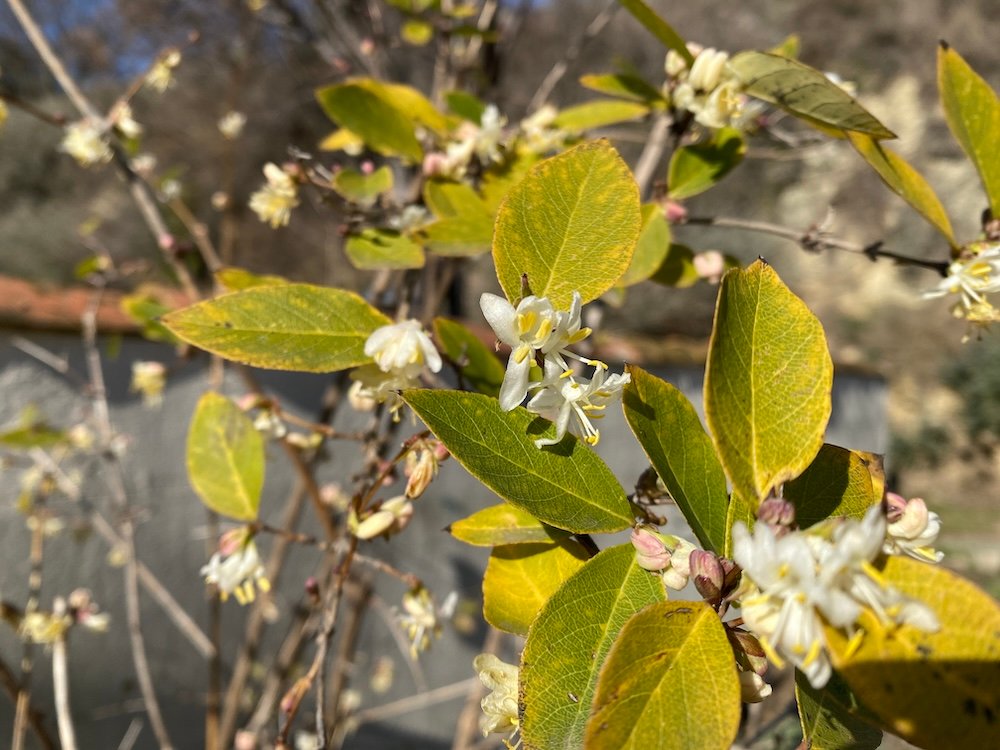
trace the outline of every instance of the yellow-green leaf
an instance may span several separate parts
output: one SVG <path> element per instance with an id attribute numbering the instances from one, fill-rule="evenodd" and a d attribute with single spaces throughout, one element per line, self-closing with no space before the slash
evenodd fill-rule
<path id="1" fill-rule="evenodd" d="M 401 269 L 421 268 L 424 264 L 425 259 L 422 247 L 406 236 L 394 230 L 369 227 L 361 230 L 360 234 L 349 235 L 345 244 L 345 252 L 352 265 L 362 270 Z"/>
<path id="2" fill-rule="evenodd" d="M 784 285 L 770 266 L 759 260 L 745 270 L 732 270 L 724 276 L 718 298 L 705 375 L 705 412 L 717 451 L 734 488 L 756 505 L 775 485 L 798 476 L 812 461 L 820 449 L 831 408 L 832 363 L 821 324 L 801 300 Z"/>
<path id="3" fill-rule="evenodd" d="M 189 478 L 195 491 L 208 508 L 220 514 L 239 521 L 252 521 L 257 519 L 263 485 L 265 458 L 263 439 L 250 418 L 229 399 L 215 392 L 207 392 L 200 399 L 195 411 L 188 434 L 186 459 Z"/>
<path id="4" fill-rule="evenodd" d="M 730 496 L 730 502 L 727 510 L 725 552 L 723 556 L 732 558 L 732 528 L 737 521 L 742 522 L 748 529 L 752 529 L 756 521 L 756 513 L 750 502 L 743 497 L 735 490 Z"/>
<path id="5" fill-rule="evenodd" d="M 633 616 L 621 630 L 603 666 L 593 704 L 593 712 L 587 724 L 585 743 L 587 750 L 672 750 L 676 748 L 697 748 L 701 750 L 728 750 L 736 737 L 740 721 L 740 688 L 733 652 L 718 614 L 704 602 L 664 602 L 652 604 Z"/>
<path id="6" fill-rule="evenodd" d="M 641 229 L 630 266 L 618 281 L 617 286 L 623 287 L 632 285 L 650 278 L 662 265 L 667 255 L 670 245 L 670 226 L 664 217 L 662 208 L 656 204 L 646 204 L 641 207 Z"/>
<path id="7" fill-rule="evenodd" d="M 744 51 L 729 60 L 729 67 L 742 82 L 745 93 L 776 105 L 801 119 L 828 127 L 865 133 L 877 139 L 895 138 L 894 134 L 847 93 L 828 78 L 825 74 L 798 61 L 777 54 L 755 51 Z"/>
<path id="8" fill-rule="evenodd" d="M 636 566 L 633 546 L 626 544 L 603 550 L 567 581 L 548 601 L 532 625 L 522 655 L 520 681 L 523 704 L 522 736 L 527 748 L 576 750 L 583 746 L 584 733 L 601 667 L 619 632 L 631 616 L 648 605 L 667 599 L 661 578 Z"/>
<path id="9" fill-rule="evenodd" d="M 870 507 L 882 499 L 882 481 L 883 473 L 881 457 L 874 454 L 851 450 L 828 444 L 824 444 L 810 465 L 797 477 L 785 483 L 782 496 L 795 506 L 796 520 L 800 527 L 805 528 L 832 516 L 843 516 L 862 518 Z"/>
<path id="10" fill-rule="evenodd" d="M 703 547 L 720 553 L 724 552 L 728 501 L 726 478 L 711 440 L 705 431 L 693 406 L 677 388 L 636 366 L 628 366 L 631 379 L 623 391 L 623 406 L 626 420 L 653 466 L 673 497 Z"/>
<path id="11" fill-rule="evenodd" d="M 460 377 L 470 386 L 479 392 L 494 397 L 498 396 L 506 370 L 492 350 L 482 343 L 478 337 L 459 323 L 439 317 L 434 319 L 434 331 L 442 352 L 459 368 Z"/>
<path id="12" fill-rule="evenodd" d="M 848 138 L 856 150 L 876 172 L 887 186 L 908 203 L 933 226 L 944 235 L 952 247 L 956 246 L 953 230 L 948 216 L 936 194 L 920 173 L 901 157 L 869 135 L 853 132 L 847 132 Z"/>
<path id="13" fill-rule="evenodd" d="M 647 104 L 624 100 L 612 99 L 599 99 L 566 108 L 560 112 L 553 122 L 554 126 L 573 132 L 581 132 L 641 118 L 650 112 Z"/>
<path id="14" fill-rule="evenodd" d="M 662 102 L 663 96 L 660 90 L 636 75 L 624 73 L 616 74 L 592 75 L 585 75 L 580 78 L 580 83 L 587 88 L 601 93 L 620 98 L 649 103 Z"/>
<path id="15" fill-rule="evenodd" d="M 342 150 L 349 153 L 359 153 L 363 150 L 365 143 L 363 139 L 345 128 L 340 128 L 329 135 L 320 142 L 319 149 L 327 151 L 338 151 Z"/>
<path id="16" fill-rule="evenodd" d="M 666 286 L 678 288 L 687 288 L 698 282 L 700 278 L 693 264 L 694 253 L 688 246 L 677 243 L 670 243 L 665 258 L 650 279 L 655 282 Z"/>
<path id="17" fill-rule="evenodd" d="M 373 331 L 392 322 L 356 294 L 344 290 L 301 284 L 287 284 L 255 287 L 196 304 L 163 317 L 163 324 L 179 338 L 197 347 L 231 360 L 267 369 L 319 372 L 331 372 L 371 362 L 363 350 L 365 341 Z"/>
<path id="18" fill-rule="evenodd" d="M 619 0 L 620 5 L 629 12 L 668 49 L 672 49 L 683 57 L 690 66 L 694 61 L 694 57 L 688 49 L 684 39 L 664 20 L 642 0 Z"/>
<path id="19" fill-rule="evenodd" d="M 882 573 L 887 582 L 902 593 L 926 603 L 935 613 L 941 625 L 940 632 L 929 634 L 907 625 L 890 630 L 871 625 L 856 651 L 849 650 L 846 636 L 833 628 L 825 629 L 835 668 L 865 707 L 878 716 L 885 728 L 918 746 L 930 748 L 992 748 L 1000 746 L 1000 609 L 998 603 L 967 580 L 942 568 L 903 557 L 891 556 L 885 561 Z"/>
<path id="20" fill-rule="evenodd" d="M 0 432 L 0 445 L 9 448 L 21 450 L 27 450 L 33 448 L 48 448 L 65 441 L 67 437 L 66 432 L 51 427 L 43 422 L 35 422 Z"/>
<path id="21" fill-rule="evenodd" d="M 522 636 L 527 635 L 530 626 L 544 605 L 569 577 L 581 568 L 589 557 L 579 542 L 568 538 L 559 542 L 535 543 L 498 546 L 491 553 L 483 580 L 483 613 L 487 622 L 500 630 Z"/>
<path id="22" fill-rule="evenodd" d="M 423 20 L 411 18 L 405 21 L 402 26 L 400 32 L 401 38 L 410 45 L 417 46 L 424 46 L 430 42 L 433 38 L 434 29 L 431 24 Z"/>
<path id="23" fill-rule="evenodd" d="M 438 255 L 449 257 L 466 257 L 478 255 L 489 251 L 493 234 L 493 217 L 486 213 L 468 213 L 466 214 L 446 217 L 423 227 L 420 231 L 420 235 L 428 251 Z"/>
<path id="24" fill-rule="evenodd" d="M 947 122 L 953 134 L 978 171 L 987 196 L 993 217 L 1000 218 L 1000 160 L 996 157 L 1000 143 L 1000 99 L 990 85 L 972 69 L 964 59 L 954 50 L 942 43 L 938 51 L 938 87 Z"/>
<path id="25" fill-rule="evenodd" d="M 448 118 L 419 90 L 408 85 L 365 78 L 358 78 L 349 82 L 371 91 L 409 118 L 439 135 L 444 135 L 450 130 L 451 124 Z"/>
<path id="26" fill-rule="evenodd" d="M 389 156 L 401 156 L 413 162 L 420 161 L 424 153 L 415 135 L 413 121 L 397 108 L 363 86 L 356 83 L 346 83 L 319 89 L 316 94 L 318 101 L 328 116 L 339 125 L 358 136 L 370 149 Z"/>
<path id="27" fill-rule="evenodd" d="M 450 525 L 447 529 L 454 537 L 470 545 L 491 547 L 505 545 L 549 543 L 566 538 L 568 532 L 546 525 L 525 511 L 508 503 L 501 503 L 481 510 Z"/>
<path id="28" fill-rule="evenodd" d="M 161 323 L 160 318 L 172 309 L 153 294 L 140 291 L 123 296 L 119 304 L 122 311 L 140 325 L 143 336 L 152 341 L 160 341 L 173 344 L 178 343 L 178 338 Z"/>
<path id="29" fill-rule="evenodd" d="M 335 191 L 349 201 L 364 207 L 369 207 L 373 205 L 378 196 L 391 190 L 393 186 L 393 172 L 387 164 L 368 174 L 349 168 L 344 168 L 338 171 L 334 176 L 331 184 Z"/>
<path id="30" fill-rule="evenodd" d="M 631 526 L 632 516 L 624 491 L 610 470 L 592 450 L 570 434 L 555 446 L 539 449 L 533 442 L 541 436 L 554 437 L 555 426 L 520 407 L 504 413 L 495 398 L 466 392 L 436 389 L 406 391 L 403 398 L 464 467 L 497 495 L 546 523 L 574 533 L 614 532 Z"/>
<path id="31" fill-rule="evenodd" d="M 423 190 L 423 197 L 425 205 L 435 216 L 442 218 L 460 216 L 467 213 L 490 215 L 489 209 L 472 187 L 463 183 L 444 180 L 428 180 L 425 184 Z"/>
<path id="32" fill-rule="evenodd" d="M 548 297 L 557 309 L 568 309 L 574 291 L 578 291 L 584 303 L 594 299 L 614 285 L 630 265 L 641 223 L 638 188 L 627 166 L 611 145 L 604 140 L 581 145 L 537 165 L 510 192 L 498 211 L 493 244 L 494 260 L 499 280 L 508 298 L 513 301 L 521 299 L 521 275 L 526 273 L 534 295 Z"/>
<path id="33" fill-rule="evenodd" d="M 540 158 L 538 154 L 523 148 L 516 148 L 503 164 L 492 165 L 483 173 L 480 187 L 483 201 L 491 214 L 495 214 L 502 201 L 506 198 L 511 189 L 522 181 L 533 167 L 538 163 Z"/>
<path id="34" fill-rule="evenodd" d="M 676 200 L 682 200 L 706 191 L 718 182 L 742 161 L 746 151 L 746 144 L 740 132 L 733 128 L 723 128 L 715 132 L 709 141 L 679 148 L 673 154 L 670 161 L 667 180 L 668 196 Z"/>
<path id="35" fill-rule="evenodd" d="M 225 267 L 215 273 L 216 281 L 228 291 L 239 291 L 253 287 L 278 285 L 291 283 L 286 279 L 276 275 L 259 275 L 238 267 Z"/>
<path id="36" fill-rule="evenodd" d="M 795 692 L 804 739 L 811 750 L 876 750 L 882 742 L 883 733 L 869 722 L 876 719 L 867 712 L 839 675 L 834 672 L 824 689 L 814 689 L 800 671 L 795 670 Z"/>
<path id="37" fill-rule="evenodd" d="M 485 111 L 487 105 L 477 97 L 467 92 L 459 90 L 455 90 L 446 93 L 444 98 L 449 110 L 459 116 L 477 125 L 481 123 L 482 115 Z"/>

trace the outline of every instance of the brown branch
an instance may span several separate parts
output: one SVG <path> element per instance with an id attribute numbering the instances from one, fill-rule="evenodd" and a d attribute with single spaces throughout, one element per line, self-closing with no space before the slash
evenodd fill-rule
<path id="1" fill-rule="evenodd" d="M 56 744 L 46 728 L 43 716 L 37 709 L 29 705 L 27 709 L 27 719 L 30 726 L 44 750 L 56 750 Z M 21 687 L 11 669 L 0 658 L 0 680 L 12 703 L 16 706 Z"/>
<path id="2" fill-rule="evenodd" d="M 8 92 L 0 92 L 0 99 L 32 116 L 41 121 L 60 128 L 66 126 L 68 119 L 63 113 L 50 113 L 21 98 Z"/>

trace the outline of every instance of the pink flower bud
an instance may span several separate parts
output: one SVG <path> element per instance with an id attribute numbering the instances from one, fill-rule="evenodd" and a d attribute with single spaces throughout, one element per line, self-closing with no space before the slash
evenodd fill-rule
<path id="1" fill-rule="evenodd" d="M 793 504 L 785 500 L 773 497 L 769 497 L 762 502 L 757 512 L 758 520 L 767 524 L 776 530 L 782 528 L 787 529 L 794 523 L 795 517 L 795 508 Z"/>
<path id="2" fill-rule="evenodd" d="M 668 200 L 664 204 L 664 215 L 667 221 L 672 224 L 683 223 L 687 218 L 688 213 L 686 207 L 676 201 Z"/>
<path id="3" fill-rule="evenodd" d="M 671 554 L 658 534 L 643 527 L 634 528 L 631 534 L 631 541 L 636 551 L 636 563 L 645 570 L 654 571 L 662 571 L 671 565 Z"/>
<path id="4" fill-rule="evenodd" d="M 886 493 L 885 501 L 887 521 L 890 524 L 898 522 L 905 512 L 907 507 L 907 502 L 905 498 L 893 492 Z"/>
<path id="5" fill-rule="evenodd" d="M 370 160 L 364 160 L 360 165 L 360 170 L 363 174 L 367 175 L 371 175 L 374 171 L 374 163 Z"/>
<path id="6" fill-rule="evenodd" d="M 694 581 L 696 590 L 702 595 L 707 602 L 716 605 L 721 602 L 725 576 L 719 558 L 712 552 L 696 549 L 691 552 L 689 558 L 690 574 Z"/>

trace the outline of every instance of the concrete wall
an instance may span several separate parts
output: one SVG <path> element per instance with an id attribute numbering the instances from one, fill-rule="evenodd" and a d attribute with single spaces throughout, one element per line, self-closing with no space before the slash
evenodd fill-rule
<path id="1" fill-rule="evenodd" d="M 171 378 L 162 409 L 148 412 L 127 389 L 131 364 L 136 359 L 173 359 L 169 349 L 127 338 L 116 358 L 107 360 L 107 376 L 114 423 L 131 440 L 126 462 L 131 500 L 140 521 L 137 537 L 140 557 L 204 628 L 206 620 L 205 596 L 198 569 L 206 562 L 206 514 L 187 483 L 184 467 L 184 447 L 189 418 L 207 380 L 202 364 L 191 364 Z M 86 585 L 114 620 L 108 634 L 74 633 L 70 644 L 72 705 L 83 748 L 116 748 L 138 709 L 124 621 L 121 570 L 108 564 L 106 544 L 94 535 L 76 540 L 70 530 L 49 541 L 44 570 L 43 607 L 55 596 Z M 487 550 L 463 545 L 441 530 L 447 524 L 497 500 L 452 460 L 444 466 L 439 479 L 419 502 L 413 523 L 391 544 L 369 543 L 364 551 L 420 576 L 439 597 L 456 589 L 472 611 L 476 611 Z M 143 617 L 152 669 L 173 738 L 179 748 L 199 748 L 203 741 L 203 707 L 206 667 L 153 602 L 143 596 Z M 10 424 L 26 404 L 34 401 L 55 425 L 69 425 L 84 418 L 88 406 L 74 384 L 9 345 L 6 337 L 0 341 L 0 425 Z M 875 377 L 837 376 L 828 442 L 884 453 L 888 439 L 885 424 L 885 385 Z M 362 690 L 366 708 L 413 694 L 417 684 L 384 621 L 373 611 L 366 615 L 354 686 Z M 449 747 L 462 698 L 364 727 L 346 747 Z M 0 492 L 0 592 L 5 600 L 23 605 L 28 571 L 29 535 L 15 505 L 19 471 L 8 467 Z M 465 636 L 449 628 L 417 668 L 431 689 L 470 677 L 472 657 L 479 652 L 486 630 L 481 624 Z M 606 419 L 599 451 L 628 489 L 648 463 L 617 410 Z M 261 379 L 286 407 L 311 417 L 327 377 L 265 372 Z M 283 619 L 301 592 L 304 579 L 314 571 L 314 556 L 298 550 L 275 587 L 276 610 Z M 274 521 L 293 479 L 279 450 L 270 445 L 263 513 Z M 335 443 L 319 478 L 349 485 L 356 454 L 354 443 Z M 367 687 L 372 660 L 379 655 L 394 656 L 396 681 L 387 695 L 373 695 Z M 230 600 L 224 607 L 224 647 L 227 669 L 240 638 L 246 611 Z M 700 408 L 701 370 L 653 368 L 655 372 L 681 388 Z M 32 341 L 66 356 L 83 373 L 81 351 L 73 336 L 32 335 Z M 81 465 L 88 499 L 108 514 L 110 501 L 94 463 Z M 48 656 L 38 653 L 36 675 L 38 705 L 49 711 L 52 706 Z M 378 578 L 375 593 L 386 606 L 398 605 L 403 588 L 397 581 Z M 16 667 L 21 647 L 6 627 L 0 631 L 0 652 L 7 664 Z M 9 736 L 13 707 L 0 701 L 0 737 Z M 335 425 L 348 430 L 360 426 L 362 420 L 345 410 Z M 272 626 L 263 652 L 285 633 L 281 621 Z M 68 502 L 59 502 L 71 526 L 82 514 Z M 156 746 L 147 726 L 135 747 Z M 307 508 L 301 529 L 315 531 Z M 230 395 L 242 392 L 234 379 L 226 385 Z M 678 530 L 683 523 L 671 509 L 671 525 Z M 266 554 L 270 541 L 264 538 L 260 546 Z"/>

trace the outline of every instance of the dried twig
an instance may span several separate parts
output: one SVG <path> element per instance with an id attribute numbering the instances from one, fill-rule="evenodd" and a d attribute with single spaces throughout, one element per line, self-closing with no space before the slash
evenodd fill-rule
<path id="1" fill-rule="evenodd" d="M 41 713 L 29 704 L 27 710 L 27 720 L 38 741 L 45 750 L 55 750 L 56 744 L 49 733 Z M 10 668 L 0 658 L 0 681 L 11 700 L 16 706 L 21 687 Z"/>
<path id="2" fill-rule="evenodd" d="M 74 726 L 70 709 L 67 644 L 66 634 L 62 634 L 52 645 L 53 690 L 60 741 L 63 750 L 76 750 L 77 746 Z"/>

